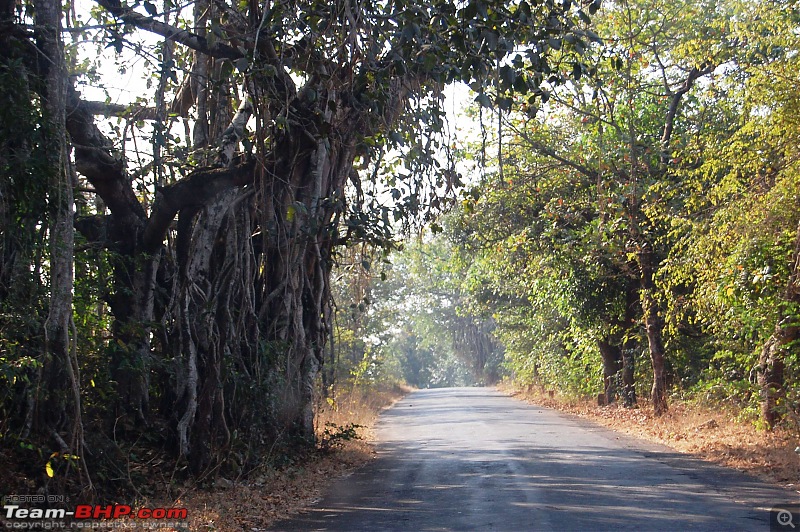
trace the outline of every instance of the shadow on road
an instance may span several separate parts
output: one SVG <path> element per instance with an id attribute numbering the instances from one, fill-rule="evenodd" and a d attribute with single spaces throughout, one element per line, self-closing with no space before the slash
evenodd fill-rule
<path id="1" fill-rule="evenodd" d="M 278 524 L 276 530 L 731 530 L 769 530 L 769 508 L 787 500 L 787 492 L 771 489 L 750 477 L 642 443 L 625 439 L 600 428 L 563 417 L 551 411 L 519 403 L 488 391 L 465 394 L 437 390 L 412 395 L 383 416 L 385 442 L 380 445 L 378 459 L 337 485 L 320 505 L 295 519 Z"/>

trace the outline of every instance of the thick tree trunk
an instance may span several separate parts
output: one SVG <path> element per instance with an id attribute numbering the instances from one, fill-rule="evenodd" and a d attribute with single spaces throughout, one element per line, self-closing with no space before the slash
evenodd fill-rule
<path id="1" fill-rule="evenodd" d="M 622 365 L 622 354 L 620 346 L 614 344 L 611 339 L 603 338 L 597 342 L 598 348 L 601 355 L 603 368 L 604 403 L 607 405 L 616 401 L 618 392 L 617 382 Z"/>
<path id="2" fill-rule="evenodd" d="M 228 342 L 236 342 L 238 338 L 231 338 L 224 326 L 226 322 L 220 320 L 226 302 L 219 297 L 225 291 L 224 276 L 229 273 L 227 280 L 235 282 L 242 273 L 221 271 L 227 257 L 222 256 L 222 264 L 215 260 L 215 255 L 220 256 L 226 240 L 221 231 L 239 193 L 237 189 L 230 189 L 222 194 L 200 213 L 194 229 L 190 259 L 181 280 L 178 312 L 182 343 L 177 358 L 182 361 L 186 396 L 186 407 L 178 425 L 178 434 L 181 453 L 190 457 L 193 470 L 198 473 L 210 465 L 216 442 L 225 445 L 229 436 L 223 412 L 223 358 Z"/>
<path id="3" fill-rule="evenodd" d="M 388 101 L 379 116 L 368 116 L 350 93 L 342 97 L 319 82 L 313 89 L 297 93 L 289 76 L 246 75 L 248 97 L 231 120 L 230 95 L 213 78 L 222 73 L 221 64 L 198 52 L 182 110 L 194 103 L 197 118 L 193 138 L 201 167 L 174 183 L 158 187 L 148 214 L 133 192 L 123 163 L 90 119 L 89 110 L 76 99 L 69 115 L 79 169 L 111 210 L 107 246 L 116 252 L 111 306 L 114 316 L 111 370 L 117 382 L 122 412 L 146 423 L 148 416 L 151 323 L 161 321 L 165 360 L 175 372 L 153 384 L 173 424 L 170 436 L 196 473 L 214 466 L 234 429 L 241 441 L 264 443 L 274 436 L 313 444 L 316 381 L 331 330 L 330 289 L 333 247 L 339 242 L 337 216 L 345 207 L 345 183 L 351 174 L 359 137 L 374 135 L 371 128 L 386 128 L 402 110 L 409 89 L 400 78 L 388 90 Z M 214 4 L 197 3 L 198 32 L 202 37 L 204 16 L 213 16 Z M 253 114 L 258 122 L 255 138 L 247 136 L 246 125 Z M 177 230 L 174 248 L 162 249 L 170 230 Z M 170 299 L 154 303 L 158 288 L 164 288 Z M 289 119 L 280 124 L 265 116 L 274 112 Z M 330 86 L 347 85 L 333 76 Z M 221 146 L 209 147 L 210 139 L 219 139 Z M 128 12 L 109 4 L 111 11 Z"/>
<path id="4" fill-rule="evenodd" d="M 115 318 L 112 328 L 113 335 L 116 341 L 112 348 L 110 367 L 112 377 L 117 384 L 118 404 L 117 415 L 131 415 L 131 424 L 118 424 L 121 429 L 128 428 L 137 430 L 148 424 L 149 404 L 149 374 L 151 363 L 151 348 L 150 344 L 151 326 L 154 318 L 153 314 L 155 278 L 160 258 L 160 252 L 152 255 L 141 253 L 136 242 L 130 242 L 130 235 L 117 241 L 121 243 L 128 241 L 131 246 L 126 246 L 118 258 L 114 270 L 114 292 L 111 302 L 111 308 Z"/>
<path id="5" fill-rule="evenodd" d="M 342 187 L 353 163 L 352 143 L 324 141 L 314 143 L 305 135 L 285 136 L 282 146 L 265 159 L 264 174 L 252 190 L 233 188 L 216 195 L 207 207 L 198 210 L 193 203 L 181 211 L 178 227 L 178 290 L 168 313 L 173 325 L 173 337 L 181 338 L 172 355 L 177 368 L 176 409 L 177 444 L 195 472 L 206 470 L 220 460 L 219 451 L 225 447 L 234 427 L 242 438 L 242 431 L 266 429 L 269 435 L 288 441 L 314 443 L 314 409 L 318 375 L 329 334 L 331 253 L 335 234 L 332 222 L 341 204 L 325 200 Z M 242 387 L 261 391 L 259 412 L 244 413 L 226 408 L 226 393 Z M 252 287 L 258 287 L 259 293 L 251 297 Z M 244 352 L 256 354 L 245 358 Z"/>
<path id="6" fill-rule="evenodd" d="M 297 138 L 287 139 L 286 148 L 277 152 L 283 155 L 276 161 L 274 174 L 291 176 L 285 184 L 277 182 L 268 183 L 270 199 L 262 213 L 261 227 L 274 227 L 273 231 L 265 232 L 264 252 L 263 303 L 260 313 L 263 331 L 270 343 L 286 348 L 282 417 L 296 435 L 309 442 L 314 442 L 314 401 L 318 371 L 324 361 L 324 350 L 329 334 L 329 325 L 324 319 L 330 315 L 328 305 L 330 276 L 332 264 L 333 230 L 331 223 L 339 206 L 326 200 L 343 187 L 351 168 L 353 159 L 352 145 L 348 142 L 331 142 L 320 140 L 316 145 L 296 144 Z"/>

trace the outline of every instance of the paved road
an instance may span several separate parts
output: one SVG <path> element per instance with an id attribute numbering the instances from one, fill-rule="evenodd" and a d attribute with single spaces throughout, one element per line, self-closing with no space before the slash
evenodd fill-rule
<path id="1" fill-rule="evenodd" d="M 740 530 L 769 531 L 769 507 L 799 503 L 800 495 L 770 487 L 742 474 L 682 456 L 667 449 L 606 430 L 588 422 L 520 402 L 489 389 L 475 387 L 416 391 L 385 412 L 378 426 L 379 446 L 377 459 L 348 478 L 338 481 L 319 504 L 295 519 L 276 524 L 275 530 L 334 530 L 338 531 L 423 530 Z"/>

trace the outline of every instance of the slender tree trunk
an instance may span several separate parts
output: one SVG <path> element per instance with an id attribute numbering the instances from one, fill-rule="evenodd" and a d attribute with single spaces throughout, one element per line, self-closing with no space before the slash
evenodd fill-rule
<path id="1" fill-rule="evenodd" d="M 764 344 L 760 353 L 757 378 L 761 393 L 761 407 L 762 419 L 771 430 L 780 420 L 783 414 L 779 403 L 785 392 L 784 372 L 785 368 L 784 360 L 786 348 L 800 338 L 800 327 L 797 326 L 798 318 L 796 311 L 797 306 L 800 302 L 800 222 L 798 222 L 795 239 L 795 243 L 790 274 L 783 297 L 783 309 L 780 321 L 775 327 L 774 331 Z"/>
<path id="2" fill-rule="evenodd" d="M 64 381 L 58 382 L 66 371 L 70 356 L 70 339 L 69 332 L 72 308 L 74 234 L 72 230 L 73 196 L 65 128 L 66 72 L 60 40 L 60 2 L 53 0 L 43 0 L 36 3 L 37 46 L 44 56 L 40 62 L 41 66 L 46 72 L 44 105 L 47 116 L 47 130 L 49 145 L 48 169 L 50 174 L 48 192 L 52 218 L 50 226 L 50 294 L 48 318 L 45 324 L 45 333 L 47 356 L 43 370 L 46 386 L 55 386 L 49 393 L 48 405 L 43 414 L 48 417 L 51 430 L 64 423 L 63 417 L 68 415 L 64 408 L 64 397 L 59 397 L 59 389 L 63 389 Z"/>
<path id="3" fill-rule="evenodd" d="M 624 314 L 624 324 L 625 336 L 622 343 L 621 355 L 622 359 L 622 391 L 623 405 L 627 408 L 631 408 L 635 407 L 637 403 L 637 399 L 635 387 L 635 356 L 637 344 L 635 337 L 632 333 L 633 329 L 636 325 L 636 310 L 638 306 L 638 292 L 636 284 L 633 279 L 629 279 L 626 288 L 626 306 Z"/>
<path id="4" fill-rule="evenodd" d="M 659 311 L 658 304 L 655 297 L 654 266 L 654 259 L 653 252 L 648 244 L 644 244 L 642 249 L 638 254 L 641 287 L 640 296 L 644 322 L 648 343 L 653 372 L 653 381 L 651 397 L 655 414 L 661 415 L 667 412 L 668 408 L 666 395 L 667 391 L 665 361 L 665 351 L 663 343 L 663 333 L 664 323 Z"/>
<path id="5" fill-rule="evenodd" d="M 50 231 L 50 293 L 48 314 L 44 329 L 46 354 L 41 370 L 40 390 L 45 394 L 38 405 L 41 423 L 39 430 L 49 432 L 60 452 L 84 456 L 78 361 L 74 347 L 72 307 L 74 282 L 74 204 L 73 197 L 74 175 L 70 160 L 66 131 L 67 74 L 61 38 L 61 3 L 57 0 L 40 0 L 35 3 L 36 40 L 39 51 L 43 54 L 39 66 L 45 73 L 44 108 L 47 120 L 46 130 L 49 143 L 48 169 L 50 173 L 48 192 L 51 216 Z"/>
<path id="6" fill-rule="evenodd" d="M 623 384 L 622 391 L 623 405 L 627 408 L 635 408 L 638 402 L 635 387 L 635 340 L 629 339 L 623 344 L 622 351 L 622 380 Z"/>
<path id="7" fill-rule="evenodd" d="M 793 326 L 787 328 L 778 323 L 773 333 L 762 348 L 759 360 L 757 379 L 761 392 L 761 417 L 769 429 L 773 429 L 783 416 L 779 402 L 784 395 L 784 349 L 786 345 L 798 338 L 798 328 Z"/>

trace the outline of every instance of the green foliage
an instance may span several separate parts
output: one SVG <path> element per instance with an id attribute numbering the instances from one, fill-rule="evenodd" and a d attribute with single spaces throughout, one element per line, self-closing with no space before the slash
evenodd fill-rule
<path id="1" fill-rule="evenodd" d="M 653 250 L 656 285 L 650 289 L 660 314 L 666 318 L 667 370 L 673 387 L 699 392 L 724 380 L 740 384 L 727 390 L 746 408 L 752 407 L 751 383 L 759 349 L 779 321 L 791 322 L 792 305 L 785 301 L 797 226 L 798 185 L 790 146 L 796 146 L 797 87 L 792 83 L 774 84 L 767 80 L 786 77 L 796 62 L 797 44 L 785 12 L 768 14 L 770 4 L 623 2 L 595 18 L 594 28 L 604 45 L 588 48 L 581 60 L 590 66 L 591 77 L 551 90 L 546 117 L 532 119 L 530 114 L 511 114 L 504 125 L 502 172 L 487 176 L 462 203 L 453 237 L 463 269 L 464 286 L 474 306 L 495 315 L 509 370 L 523 383 L 544 382 L 575 394 L 593 395 L 602 384 L 596 341 L 605 340 L 636 353 L 639 390 L 645 390 L 646 345 L 639 314 L 631 314 L 631 284 L 638 290 L 638 255 L 642 249 Z M 762 58 L 743 54 L 740 44 L 748 39 L 766 50 Z"/>
<path id="2" fill-rule="evenodd" d="M 497 379 L 499 355 L 489 315 L 461 311 L 460 289 L 444 271 L 430 284 L 411 258 L 399 273 L 386 262 L 399 234 L 408 234 L 446 208 L 463 182 L 452 159 L 442 88 L 453 82 L 470 84 L 486 107 L 509 110 L 518 96 L 534 107 L 544 103 L 553 87 L 585 74 L 580 57 L 599 42 L 588 25 L 600 2 L 518 1 L 324 3 L 315 0 L 264 5 L 254 2 L 180 4 L 100 0 L 90 9 L 59 9 L 65 29 L 52 45 L 66 55 L 65 94 L 50 93 L 41 73 L 58 74 L 41 37 L 57 22 L 38 23 L 48 4 L 24 3 L 3 34 L 0 55 L 0 335 L 0 437 L 11 433 L 83 443 L 105 457 L 129 452 L 134 462 L 145 456 L 139 445 L 168 449 L 198 477 L 227 464 L 239 472 L 275 444 L 310 443 L 315 371 L 322 359 L 325 394 L 341 386 L 367 387 L 408 377 L 422 386 L 487 382 Z M 62 286 L 71 300 L 59 338 L 44 338 L 50 286 Z M 72 179 L 75 213 L 73 226 L 53 216 L 59 198 L 48 187 L 54 169 Z M 60 282 L 48 278 L 53 235 L 76 229 L 74 256 L 53 263 Z M 49 395 L 35 379 L 64 374 L 81 381 L 74 397 Z M 347 261 L 342 246 L 363 247 L 339 286 L 329 278 L 334 263 Z M 120 476 L 111 458 L 102 459 L 95 474 L 104 482 Z M 105 86 L 111 71 L 131 81 L 118 95 Z M 327 431 L 324 447 L 353 436 L 348 427 Z M 42 102 L 65 104 L 67 118 L 44 116 Z M 50 119 L 60 119 L 58 145 L 44 145 Z M 45 476 L 57 478 L 63 454 L 46 460 Z M 406 285 L 408 300 L 372 297 Z M 81 480 L 91 487 L 94 467 L 81 467 Z M 444 296 L 428 298 L 422 289 L 441 288 Z M 46 408 L 59 402 L 50 420 Z"/>
<path id="3" fill-rule="evenodd" d="M 637 394 L 646 396 L 651 380 L 641 295 L 643 251 L 653 253 L 653 313 L 663 319 L 671 391 L 698 401 L 730 404 L 748 421 L 758 417 L 760 350 L 775 331 L 792 331 L 800 320 L 795 257 L 800 209 L 800 98 L 797 11 L 791 2 L 619 0 L 599 10 L 600 2 L 474 0 L 389 3 L 273 3 L 264 12 L 258 3 L 208 4 L 197 21 L 178 5 L 134 2 L 121 9 L 93 7 L 90 18 L 67 9 L 72 41 L 66 46 L 72 77 L 82 83 L 100 84 L 100 61 L 79 51 L 89 41 L 120 52 L 115 65 L 120 74 L 137 68 L 154 94 L 136 95 L 133 106 L 161 106 L 156 121 L 130 110 L 102 127 L 114 140 L 82 148 L 104 152 L 110 143 L 126 153 L 123 193 L 96 200 L 103 184 L 76 178 L 76 227 L 99 226 L 76 239 L 73 297 L 74 346 L 90 448 L 109 451 L 95 474 L 102 483 L 120 476 L 116 463 L 140 444 L 173 449 L 179 424 L 215 419 L 191 444 L 229 454 L 229 466 L 243 471 L 262 460 L 261 451 L 279 442 L 278 456 L 297 442 L 284 439 L 302 408 L 295 361 L 314 353 L 323 358 L 323 396 L 404 381 L 418 387 L 488 384 L 507 374 L 524 384 L 544 384 L 570 395 L 593 396 L 604 388 L 600 345 L 610 345 L 633 360 Z M 47 362 L 43 329 L 47 313 L 52 202 L 42 99 L 47 92 L 26 60 L 28 27 L 19 26 L 0 54 L 0 436 L 37 466 L 34 474 L 55 479 L 78 463 L 74 455 L 55 455 L 35 433 L 28 400 Z M 190 280 L 185 270 L 205 213 L 181 211 L 181 220 L 167 229 L 151 291 L 131 280 L 154 256 L 138 249 L 141 233 L 125 243 L 127 225 L 110 240 L 108 218 L 127 201 L 149 217 L 160 194 L 212 160 L 218 147 L 207 136 L 223 133 L 239 101 L 249 97 L 256 109 L 234 149 L 236 158 L 258 160 L 259 175 L 230 212 L 248 223 L 220 225 L 205 270 Z M 449 133 L 442 88 L 449 83 L 464 83 L 474 91 L 476 115 L 503 128 L 482 131 L 499 145 L 494 158 L 483 144 L 460 149 Z M 143 37 L 131 13 L 202 34 L 200 47 L 216 51 L 212 72 L 198 73 L 193 59 L 204 56 L 176 38 L 168 44 Z M 785 382 L 776 407 L 790 419 L 798 419 L 800 350 L 794 339 L 780 349 Z M 124 410 L 127 374 L 138 374 L 154 428 L 143 434 Z M 204 95 L 185 124 L 174 110 L 183 78 L 202 81 Z M 356 425 L 327 425 L 318 446 L 325 451 L 358 437 Z M 318 169 L 331 186 L 306 203 L 308 177 Z M 297 284 L 297 313 L 271 319 Z M 485 161 L 480 177 L 462 174 L 462 161 Z M 306 340 L 302 357 L 292 360 L 295 338 Z M 183 417 L 194 398 L 205 411 Z M 275 153 L 277 147 L 298 144 L 297 154 Z M 624 375 L 618 364 L 609 378 L 619 385 Z M 150 318 L 137 320 L 135 310 L 150 306 Z M 401 250 L 399 234 L 418 236 Z M 301 164 L 329 155 L 320 168 Z M 190 377 L 189 344 L 197 357 Z M 314 272 L 292 267 L 314 262 Z M 193 320 L 209 318 L 207 331 Z"/>
<path id="4" fill-rule="evenodd" d="M 471 312 L 460 288 L 459 273 L 447 259 L 451 251 L 447 239 L 439 235 L 409 244 L 380 262 L 375 256 L 348 253 L 340 266 L 336 298 L 340 305 L 337 321 L 335 380 L 339 386 L 352 386 L 403 381 L 412 386 L 423 388 L 496 382 L 501 370 L 502 350 L 493 337 L 493 323 L 491 319 Z M 377 272 L 364 265 L 380 263 L 383 271 Z"/>
<path id="5" fill-rule="evenodd" d="M 21 60 L 5 59 L 0 64 L 0 182 L 0 390 L 0 437 L 6 437 L 23 430 L 25 413 L 16 407 L 34 383 L 36 373 L 42 364 L 42 327 L 47 314 L 47 262 L 48 168 L 45 155 L 43 120 L 38 100 L 31 92 L 28 74 Z"/>

